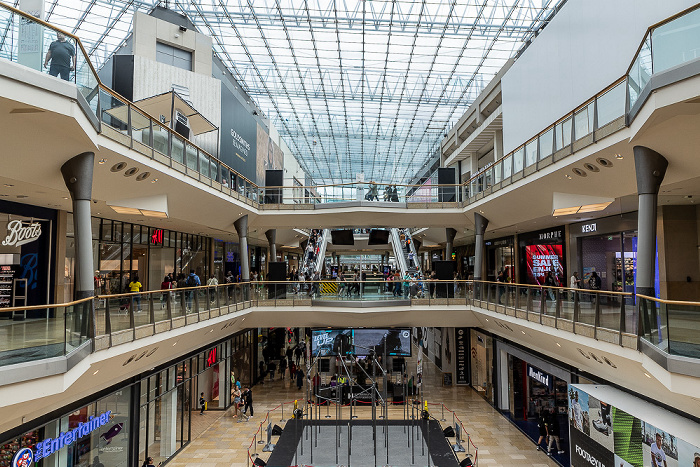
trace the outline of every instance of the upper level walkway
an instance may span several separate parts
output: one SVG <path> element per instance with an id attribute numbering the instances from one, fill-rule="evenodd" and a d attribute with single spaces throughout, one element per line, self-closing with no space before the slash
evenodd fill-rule
<path id="1" fill-rule="evenodd" d="M 3 418 L 10 425 L 29 415 L 26 403 L 32 401 L 30 412 L 40 413 L 45 404 L 61 405 L 121 381 L 247 328 L 291 326 L 312 327 L 397 327 L 420 326 L 479 327 L 612 382 L 620 383 L 642 394 L 659 398 L 698 416 L 700 410 L 688 401 L 700 391 L 699 329 L 698 303 L 671 302 L 631 294 L 472 281 L 436 281 L 426 283 L 422 294 L 394 297 L 383 282 L 346 283 L 353 288 L 350 296 L 334 291 L 311 298 L 294 283 L 259 282 L 104 296 L 61 305 L 47 305 L 45 318 L 6 322 L 0 329 L 3 334 L 0 397 L 4 401 Z M 319 289 L 328 291 L 335 282 L 320 282 Z"/>

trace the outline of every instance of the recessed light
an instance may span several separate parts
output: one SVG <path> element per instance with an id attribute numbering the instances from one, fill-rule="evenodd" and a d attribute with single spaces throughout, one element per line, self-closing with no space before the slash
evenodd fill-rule
<path id="1" fill-rule="evenodd" d="M 63 197 L 64 200 L 68 200 L 70 198 L 68 197 Z"/>
<path id="2" fill-rule="evenodd" d="M 489 321 L 488 318 L 486 318 L 484 319 L 488 322 Z"/>
<path id="3" fill-rule="evenodd" d="M 27 195 L 18 195 L 15 197 L 20 198 L 26 198 L 29 196 Z"/>
<path id="4" fill-rule="evenodd" d="M 619 154 L 615 154 L 615 158 L 619 160 L 621 160 L 625 157 L 623 155 L 618 153 Z"/>
<path id="5" fill-rule="evenodd" d="M 651 377 L 648 373 L 644 372 L 644 374 L 647 378 L 651 378 Z"/>
<path id="6" fill-rule="evenodd" d="M 566 174 L 565 177 L 566 178 L 569 180 L 573 179 L 572 178 L 569 174 Z"/>
<path id="7" fill-rule="evenodd" d="M 5 187 L 12 187 L 15 185 L 11 184 L 4 184 Z"/>
<path id="8" fill-rule="evenodd" d="M 557 341 L 556 345 L 559 347 L 561 347 L 561 346 Z"/>
<path id="9" fill-rule="evenodd" d="M 526 334 L 525 331 L 521 331 L 524 336 Z"/>
<path id="10" fill-rule="evenodd" d="M 94 375 L 98 374 L 99 370 L 100 369 L 96 370 L 93 374 Z"/>
<path id="11" fill-rule="evenodd" d="M 172 344 L 174 345 L 172 346 L 176 346 L 177 342 L 176 342 Z"/>
<path id="12" fill-rule="evenodd" d="M 99 164 L 103 164 L 107 162 L 107 159 L 105 158 L 103 158 L 98 161 Z"/>
<path id="13" fill-rule="evenodd" d="M 158 178 L 155 178 L 151 180 L 151 183 L 155 183 L 158 182 Z"/>

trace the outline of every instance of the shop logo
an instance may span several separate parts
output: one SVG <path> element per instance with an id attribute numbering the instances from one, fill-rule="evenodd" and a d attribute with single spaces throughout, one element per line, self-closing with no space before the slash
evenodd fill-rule
<path id="1" fill-rule="evenodd" d="M 576 453 L 587 462 L 591 464 L 592 466 L 597 467 L 605 467 L 605 464 L 600 461 L 582 448 L 577 444 L 575 448 Z"/>
<path id="2" fill-rule="evenodd" d="M 7 224 L 7 236 L 2 242 L 2 246 L 20 246 L 37 240 L 42 234 L 41 223 L 35 222 L 25 225 L 21 220 L 13 220 Z"/>
<path id="3" fill-rule="evenodd" d="M 535 370 L 533 367 L 529 366 L 528 369 L 528 376 L 544 385 L 549 386 L 549 375 L 544 373 L 539 370 Z"/>
<path id="4" fill-rule="evenodd" d="M 112 411 L 108 411 L 96 417 L 91 416 L 87 422 L 80 422 L 76 428 L 61 433 L 54 439 L 48 438 L 36 444 L 34 456 L 36 461 L 47 457 L 63 448 L 71 445 L 96 430 L 109 423 Z M 13 467 L 18 466 L 24 466 L 25 464 L 13 464 Z M 31 464 L 26 464 L 28 466 Z"/>
<path id="5" fill-rule="evenodd" d="M 553 231 L 549 232 L 541 233 L 539 235 L 539 240 L 546 240 L 557 239 L 561 238 L 561 231 Z"/>
<path id="6" fill-rule="evenodd" d="M 596 232 L 597 230 L 597 223 L 592 223 L 590 224 L 584 224 L 581 228 L 582 233 Z"/>
<path id="7" fill-rule="evenodd" d="M 34 457 L 33 453 L 31 449 L 25 447 L 16 453 L 12 461 L 11 467 L 30 467 L 34 461 Z"/>
<path id="8" fill-rule="evenodd" d="M 152 234 L 151 237 L 151 243 L 154 244 L 162 244 L 163 242 L 163 229 L 155 229 Z"/>

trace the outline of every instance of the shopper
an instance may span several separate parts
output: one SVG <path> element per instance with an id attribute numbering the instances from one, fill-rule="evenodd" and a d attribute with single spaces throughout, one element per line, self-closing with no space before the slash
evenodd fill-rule
<path id="1" fill-rule="evenodd" d="M 147 457 L 144 462 L 143 461 L 142 467 L 155 467 L 153 458 L 151 457 Z M 162 463 L 157 464 L 160 466 Z"/>
<path id="2" fill-rule="evenodd" d="M 234 385 L 233 395 L 234 417 L 234 418 L 238 418 L 239 417 L 239 413 L 241 409 L 241 403 L 242 401 L 241 396 L 241 392 L 240 388 L 236 385 Z"/>
<path id="3" fill-rule="evenodd" d="M 138 312 L 142 311 L 141 306 L 141 297 L 139 292 L 141 291 L 142 285 L 139 281 L 138 274 L 135 274 L 133 280 L 128 284 L 129 292 L 137 294 L 132 296 L 132 304 L 136 303 Z"/>
<path id="4" fill-rule="evenodd" d="M 300 346 L 298 345 L 297 345 L 294 350 L 295 362 L 298 367 L 300 362 L 302 355 L 302 350 Z"/>
<path id="5" fill-rule="evenodd" d="M 281 379 L 284 380 L 287 367 L 287 360 L 284 356 L 280 359 L 279 370 Z"/>
<path id="6" fill-rule="evenodd" d="M 276 363 L 273 361 L 271 361 L 268 366 L 268 370 L 270 377 L 270 381 L 274 381 L 274 376 L 277 366 L 276 368 Z"/>
<path id="7" fill-rule="evenodd" d="M 248 409 L 250 409 L 250 417 L 254 417 L 252 390 L 248 387 L 246 387 L 242 395 L 244 403 L 243 414 L 247 414 Z"/>
<path id="8" fill-rule="evenodd" d="M 201 286 L 201 281 L 200 279 L 193 269 L 191 269 L 189 274 L 186 279 L 185 284 L 188 288 Z M 195 292 L 197 291 L 191 290 L 186 291 L 187 306 L 187 310 L 191 310 L 192 308 L 193 297 Z"/>
<path id="9" fill-rule="evenodd" d="M 200 393 L 199 404 L 201 408 L 200 413 L 200 415 L 203 415 L 206 407 L 206 400 L 204 396 L 204 392 L 202 392 Z"/>
<path id="10" fill-rule="evenodd" d="M 588 285 L 591 290 L 600 290 L 601 288 L 601 280 L 597 273 L 598 272 L 593 271 L 588 281 Z"/>
<path id="11" fill-rule="evenodd" d="M 296 372 L 297 386 L 298 390 L 302 390 L 301 389 L 303 386 L 303 382 L 304 374 L 301 368 L 299 367 Z"/>
<path id="12" fill-rule="evenodd" d="M 76 53 L 74 45 L 66 40 L 66 36 L 62 32 L 57 32 L 57 40 L 52 42 L 50 45 L 44 61 L 44 68 L 48 67 L 50 62 L 49 74 L 55 77 L 59 75 L 62 80 L 70 81 L 70 71 L 76 70 Z"/>
<path id="13" fill-rule="evenodd" d="M 551 456 L 552 454 L 552 448 L 556 442 L 557 452 L 559 454 L 563 454 L 564 450 L 561 449 L 560 442 L 560 427 L 558 417 L 556 413 L 552 410 L 550 414 L 548 429 L 549 440 L 547 453 Z"/>
<path id="14" fill-rule="evenodd" d="M 173 288 L 173 283 L 171 280 L 169 275 L 166 275 L 160 287 L 161 290 L 166 290 L 168 291 L 161 294 L 161 309 L 164 309 L 168 300 L 168 297 L 170 293 L 169 290 Z"/>
<path id="15" fill-rule="evenodd" d="M 547 412 L 545 410 L 541 410 L 540 414 L 538 418 L 537 424 L 539 432 L 539 437 L 536 444 L 536 450 L 541 450 L 541 444 L 544 439 L 546 447 L 547 444 L 546 439 L 547 439 L 548 433 L 547 434 L 549 420 L 548 422 Z"/>

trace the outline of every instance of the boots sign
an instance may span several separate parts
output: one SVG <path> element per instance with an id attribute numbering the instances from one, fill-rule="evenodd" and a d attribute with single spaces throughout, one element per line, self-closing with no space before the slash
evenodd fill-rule
<path id="1" fill-rule="evenodd" d="M 7 225 L 7 234 L 5 238 L 2 242 L 2 246 L 20 246 L 35 241 L 40 237 L 42 232 L 41 225 L 39 222 L 34 222 L 26 224 L 19 220 L 12 220 Z"/>

